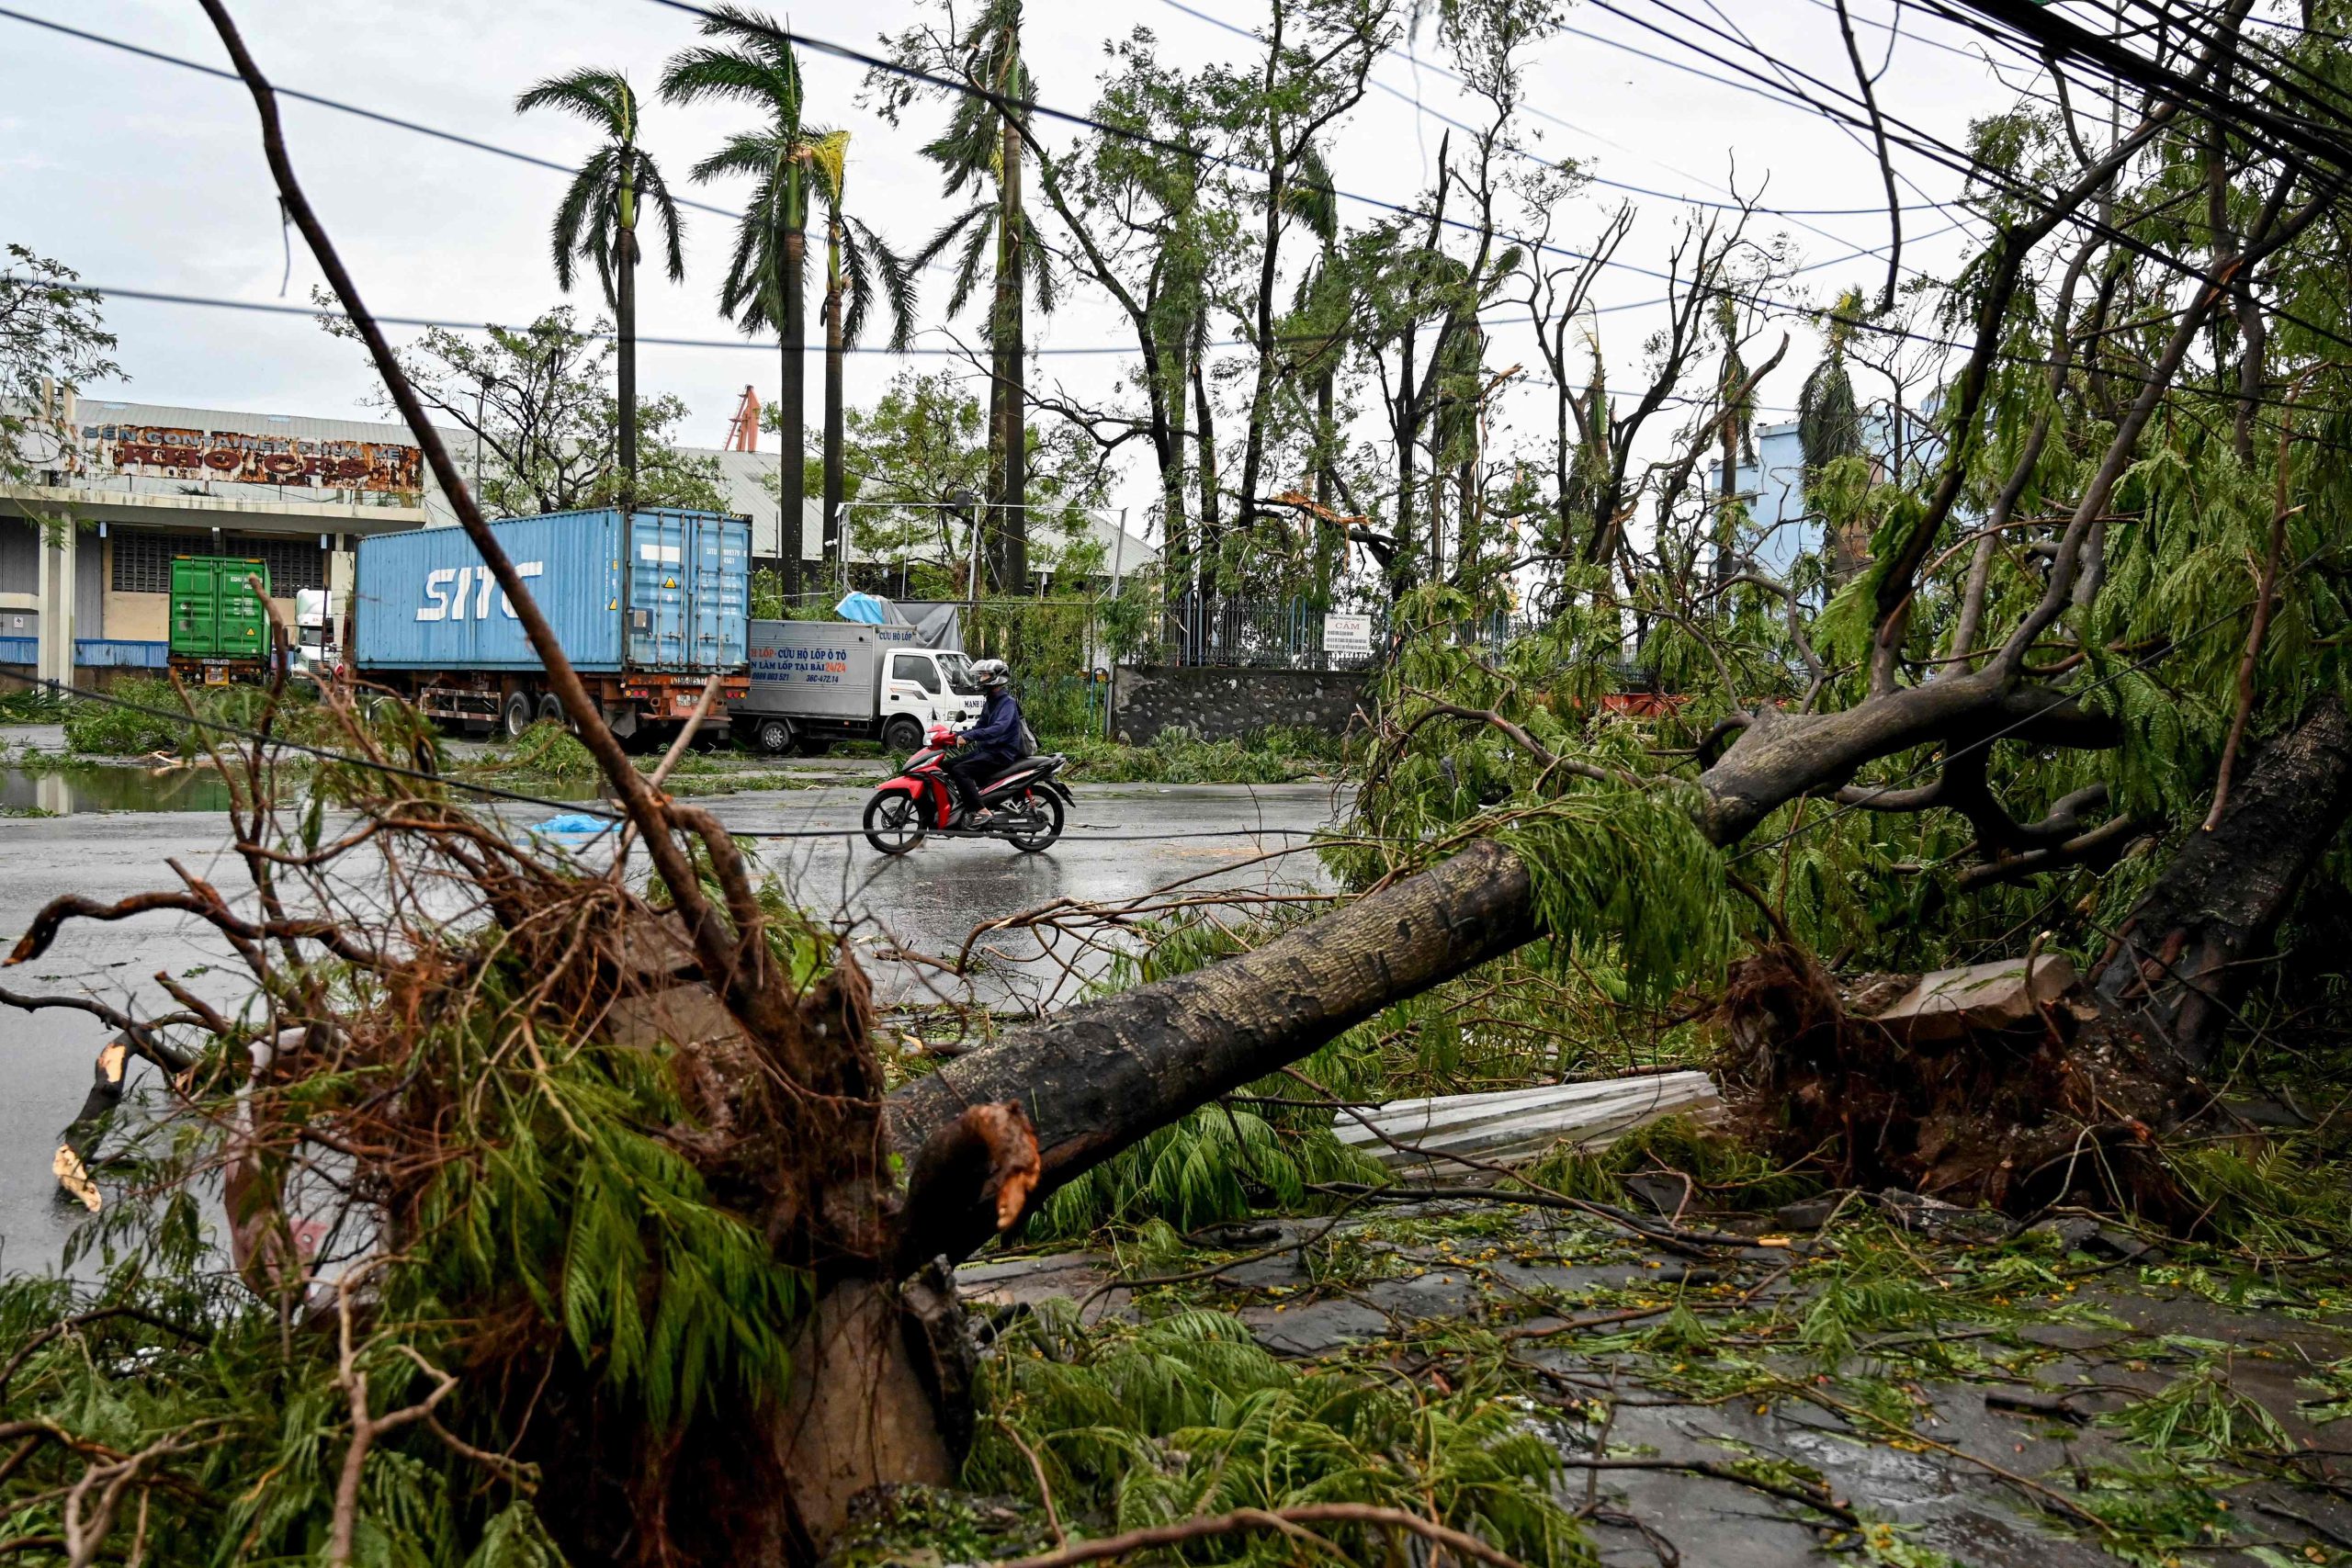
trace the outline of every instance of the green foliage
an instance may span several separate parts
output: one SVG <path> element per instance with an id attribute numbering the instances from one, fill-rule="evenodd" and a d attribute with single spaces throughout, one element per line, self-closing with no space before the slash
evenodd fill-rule
<path id="1" fill-rule="evenodd" d="M 869 407 L 844 410 L 844 463 L 855 479 L 847 517 L 848 536 L 864 558 L 888 570 L 893 596 L 904 565 L 907 598 L 961 599 L 969 596 L 970 502 L 988 491 L 989 442 L 982 401 L 956 372 L 901 372 Z M 1088 512 L 1106 502 L 1105 476 L 1091 443 L 1072 425 L 1028 429 L 1027 550 L 1032 575 L 1043 569 L 1071 578 L 1109 573 L 1114 564 L 1088 531 Z M 1046 666 L 1041 649 L 988 642 L 978 627 L 967 627 L 967 647 L 1060 673 L 1083 669 L 1078 659 Z M 1010 607 L 986 625 L 1023 626 L 1030 606 Z M 1034 581 L 989 585 L 998 593 L 1024 597 L 1036 590 Z"/>
<path id="2" fill-rule="evenodd" d="M 1738 1139 L 1709 1129 L 1683 1116 L 1669 1116 L 1634 1129 L 1600 1151 L 1589 1153 L 1564 1143 L 1525 1170 L 1528 1184 L 1566 1195 L 1622 1203 L 1626 1196 L 1623 1178 L 1646 1170 L 1678 1172 L 1691 1178 L 1693 1204 L 1708 1208 L 1771 1209 L 1818 1192 L 1820 1183 L 1804 1174 L 1776 1166 Z"/>
<path id="3" fill-rule="evenodd" d="M 1079 1334 L 1065 1309 L 1047 1308 L 984 1367 L 986 1408 L 1019 1431 L 1040 1459 L 1066 1517 L 1083 1509 L 1120 1530 L 1235 1509 L 1345 1500 L 1408 1509 L 1478 1537 L 1530 1565 L 1589 1565 L 1592 1552 L 1558 1495 L 1563 1484 L 1553 1438 L 1532 1419 L 1527 1403 L 1487 1384 L 1436 1392 L 1344 1371 L 1291 1368 L 1261 1349 L 1236 1320 L 1219 1314 L 1181 1313 L 1142 1325 Z M 966 1467 L 966 1484 L 979 1490 L 1025 1495 L 1036 1485 L 1019 1450 L 987 1424 Z M 1194 1561 L 1269 1565 L 1295 1561 L 1295 1544 L 1263 1532 L 1204 1540 L 1187 1553 Z M 1379 1533 L 1337 1526 L 1329 1531 L 1351 1562 L 1385 1562 L 1390 1547 Z"/>
<path id="4" fill-rule="evenodd" d="M 2265 1258 L 2284 1258 L 2320 1255 L 2352 1241 L 2352 1202 L 2347 1201 L 2344 1166 L 2319 1146 L 2305 1140 L 2278 1139 L 2256 1145 L 2234 1146 L 2226 1143 L 2185 1141 L 2164 1151 L 2166 1168 L 2199 1211 L 2201 1224 L 2219 1239 Z"/>
<path id="5" fill-rule="evenodd" d="M 1931 1336 L 1945 1315 L 1937 1292 L 1909 1260 L 1891 1248 L 1868 1248 L 1832 1258 L 1806 1274 L 1808 1295 L 1798 1324 L 1798 1339 L 1819 1365 L 1834 1372 L 1856 1354 L 1866 1333 L 1883 1333 L 1894 1328 L 1923 1330 Z"/>
<path id="6" fill-rule="evenodd" d="M 2284 1429 L 2262 1405 L 2231 1387 L 2226 1368 L 2215 1360 L 2199 1362 L 2157 1393 L 2099 1418 L 2099 1425 L 2124 1433 L 2142 1450 L 2177 1464 L 2240 1461 L 2249 1449 L 2277 1455 L 2291 1447 Z"/>
<path id="7" fill-rule="evenodd" d="M 1338 739 L 1310 728 L 1276 726 L 1229 740 L 1208 741 L 1180 728 L 1164 729 L 1147 745 L 1138 747 L 1095 740 L 1055 743 L 1073 760 L 1072 777 L 1093 783 L 1233 784 L 1280 784 L 1334 772 L 1342 753 Z"/>
<path id="8" fill-rule="evenodd" d="M 113 682 L 107 694 L 117 701 L 84 700 L 72 705 L 63 720 L 68 750 L 78 754 L 136 757 L 160 752 L 184 757 L 200 756 L 209 746 L 228 752 L 245 744 L 238 735 L 189 723 L 185 715 L 237 730 L 256 729 L 269 709 L 269 694 L 261 686 L 239 682 L 222 686 L 193 686 L 178 689 L 162 678 L 141 677 Z M 344 737 L 304 682 L 288 682 L 271 728 L 281 739 L 316 745 L 337 745 Z"/>
<path id="9" fill-rule="evenodd" d="M 1306 1205 L 1308 1182 L 1380 1182 L 1386 1179 L 1379 1163 L 1341 1145 L 1326 1126 L 1280 1130 L 1250 1109 L 1212 1104 L 1147 1135 L 1141 1142 L 1053 1192 L 1030 1223 L 1030 1235 L 1038 1240 L 1080 1239 L 1105 1225 L 1132 1226 L 1147 1219 L 1161 1219 L 1183 1231 L 1248 1217 L 1261 1208 L 1294 1213 Z M 1296 1084 L 1276 1077 L 1260 1087 L 1275 1095 Z"/>
<path id="10" fill-rule="evenodd" d="M 70 699 L 45 688 L 16 686 L 14 682 L 0 682 L 0 725 L 26 725 L 61 723 L 71 710 Z"/>
<path id="11" fill-rule="evenodd" d="M 536 1011 L 539 985 L 493 926 L 450 948 L 462 984 L 426 986 L 390 1016 L 356 1009 L 345 1055 L 240 1100 L 277 1134 L 340 1145 L 360 1126 L 402 1151 L 368 1165 L 384 1233 L 402 1238 L 354 1291 L 355 1352 L 378 1415 L 425 1398 L 447 1370 L 459 1390 L 436 1414 L 464 1450 L 418 1424 L 386 1431 L 366 1461 L 356 1534 L 360 1560 L 475 1568 L 557 1564 L 525 1438 L 539 1400 L 514 1395 L 553 1382 L 564 1402 L 594 1399 L 611 1420 L 658 1435 L 722 1399 L 749 1406 L 781 1398 L 809 1286 L 764 1234 L 716 1195 L 671 1139 L 697 1126 L 669 1051 L 614 1046 Z M 335 1311 L 281 1313 L 222 1273 L 203 1194 L 235 1129 L 231 1116 L 129 1117 L 132 1142 L 108 1161 L 121 1182 L 68 1254 L 73 1280 L 16 1274 L 0 1283 L 0 1350 L 26 1352 L 7 1389 L 12 1418 L 40 1421 L 186 1477 L 139 1493 L 147 1551 L 155 1562 L 307 1560 L 323 1550 L 350 1428 L 347 1390 L 338 1380 Z M 0 1483 L 0 1513 L 17 1534 L 54 1531 L 62 1492 L 83 1459 L 51 1444 Z M 797 980 L 808 985 L 831 944 L 792 919 L 774 938 Z M 243 1082 L 245 1044 L 231 1036 L 194 1068 L 198 1082 Z M 35 1337 L 65 1315 L 135 1306 L 38 1345 Z M 356 975 L 336 982 L 361 1002 L 379 993 Z M 525 1460 L 483 1461 L 520 1445 Z M 390 1026 L 397 1052 L 370 1032 Z"/>
<path id="12" fill-rule="evenodd" d="M 583 743 L 560 720 L 537 720 L 503 752 L 495 751 L 468 767 L 468 773 L 489 776 L 521 775 L 568 782 L 594 781 L 602 777 L 601 766 Z"/>
<path id="13" fill-rule="evenodd" d="M 119 340 L 103 328 L 102 296 L 79 287 L 78 272 L 12 241 L 0 256 L 0 483 L 25 484 L 33 479 L 33 452 L 54 453 L 55 419 L 62 413 L 53 396 L 59 389 L 69 395 L 94 383 L 121 377 L 121 368 L 110 356 Z"/>
<path id="14" fill-rule="evenodd" d="M 1601 964 L 1623 972 L 1628 998 L 1652 999 L 1727 958 L 1735 934 L 1721 856 L 1698 831 L 1690 798 L 1650 769 L 1641 726 L 1607 715 L 1600 701 L 1613 679 L 1597 643 L 1614 646 L 1603 618 L 1563 617 L 1541 633 L 1514 640 L 1496 666 L 1451 637 L 1451 624 L 1473 605 L 1453 590 L 1427 589 L 1398 606 L 1407 637 L 1376 685 L 1385 734 L 1367 750 L 1364 782 L 1343 838 L 1325 857 L 1347 883 L 1362 886 L 1397 869 L 1405 861 L 1476 836 L 1494 836 L 1515 850 L 1534 874 L 1536 904 L 1559 966 Z M 1438 701 L 1474 714 L 1488 709 L 1547 753 L 1617 775 L 1598 781 L 1554 764 L 1501 725 L 1443 711 Z"/>

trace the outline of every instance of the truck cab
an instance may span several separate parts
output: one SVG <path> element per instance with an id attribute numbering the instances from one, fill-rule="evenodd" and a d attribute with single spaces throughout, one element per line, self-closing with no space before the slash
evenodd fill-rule
<path id="1" fill-rule="evenodd" d="M 971 675 L 969 660 L 961 652 L 895 648 L 885 652 L 878 709 L 879 737 L 895 749 L 912 750 L 933 723 L 960 728 L 978 718 L 985 701 Z"/>

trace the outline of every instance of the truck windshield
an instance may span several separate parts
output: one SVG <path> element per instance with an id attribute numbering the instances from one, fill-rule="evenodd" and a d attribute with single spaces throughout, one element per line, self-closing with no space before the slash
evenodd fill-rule
<path id="1" fill-rule="evenodd" d="M 972 676 L 970 661 L 964 654 L 947 651 L 937 654 L 938 660 L 953 691 L 961 695 L 977 695 L 981 689 Z"/>

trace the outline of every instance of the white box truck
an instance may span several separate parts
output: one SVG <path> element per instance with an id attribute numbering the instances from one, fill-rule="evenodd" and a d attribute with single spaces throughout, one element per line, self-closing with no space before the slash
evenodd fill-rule
<path id="1" fill-rule="evenodd" d="M 977 718 L 985 704 L 964 653 L 921 647 L 913 626 L 876 626 L 859 623 L 753 619 L 750 626 L 750 684 L 747 697 L 729 703 L 731 728 L 743 743 L 777 755 L 797 748 L 813 753 L 841 739 L 875 739 L 899 752 L 916 750 L 935 722 L 961 727 Z"/>

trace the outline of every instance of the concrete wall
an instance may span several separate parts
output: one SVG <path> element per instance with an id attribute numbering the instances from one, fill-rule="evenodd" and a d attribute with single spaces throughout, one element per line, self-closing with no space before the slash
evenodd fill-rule
<path id="1" fill-rule="evenodd" d="M 1164 728 L 1182 726 L 1209 739 L 1233 739 L 1279 726 L 1313 728 L 1335 735 L 1344 732 L 1354 716 L 1369 677 L 1363 671 L 1325 671 L 1205 666 L 1122 666 L 1117 669 L 1113 697 L 1113 733 L 1136 744 L 1147 744 Z"/>

